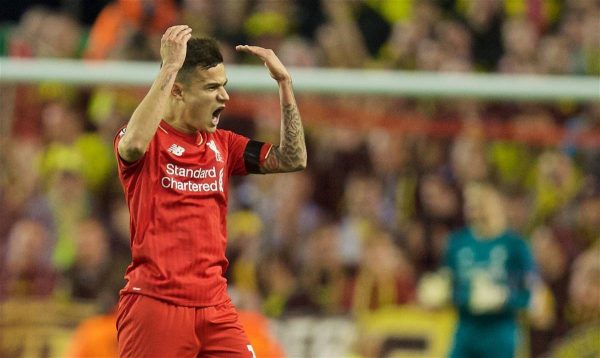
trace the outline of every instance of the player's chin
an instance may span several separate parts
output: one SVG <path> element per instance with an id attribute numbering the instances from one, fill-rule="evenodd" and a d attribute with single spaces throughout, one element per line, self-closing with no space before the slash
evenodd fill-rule
<path id="1" fill-rule="evenodd" d="M 217 128 L 217 125 L 211 124 L 210 123 L 207 127 L 206 125 L 205 132 L 212 133 L 216 132 Z"/>

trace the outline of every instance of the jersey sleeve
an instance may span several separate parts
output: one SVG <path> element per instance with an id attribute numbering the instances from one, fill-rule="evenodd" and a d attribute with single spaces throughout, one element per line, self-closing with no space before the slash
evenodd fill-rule
<path id="1" fill-rule="evenodd" d="M 249 139 L 246 137 L 229 131 L 229 157 L 228 166 L 230 175 L 260 174 L 260 167 L 264 162 L 272 146 L 271 144 Z"/>
<path id="2" fill-rule="evenodd" d="M 454 270 L 455 266 L 454 261 L 454 257 L 453 253 L 456 239 L 455 238 L 455 234 L 456 233 L 452 232 L 447 235 L 446 240 L 447 243 L 446 248 L 443 254 L 441 263 L 442 267 L 444 267 L 451 270 Z"/>
<path id="3" fill-rule="evenodd" d="M 143 154 L 141 158 L 133 162 L 128 162 L 123 159 L 120 155 L 118 151 L 118 146 L 119 142 L 125 133 L 126 131 L 126 127 L 123 127 L 118 133 L 115 137 L 114 142 L 114 152 L 117 160 L 118 166 L 119 175 L 123 178 L 127 177 L 138 171 L 141 167 L 146 158 L 146 153 Z"/>
<path id="4" fill-rule="evenodd" d="M 458 267 L 456 259 L 458 241 L 460 240 L 460 232 L 451 232 L 448 236 L 447 240 L 448 244 L 442 260 L 442 267 L 446 268 L 450 272 L 451 280 L 451 294 L 452 302 L 460 309 L 467 309 L 469 300 L 469 295 L 470 291 L 468 286 L 461 282 L 459 282 L 458 275 Z"/>
<path id="5" fill-rule="evenodd" d="M 528 306 L 531 295 L 533 285 L 537 277 L 537 271 L 533 257 L 533 256 L 526 242 L 521 237 L 515 237 L 514 252 L 515 257 L 513 271 L 513 279 L 511 280 L 509 296 L 506 303 L 507 308 L 514 310 L 526 308 Z"/>

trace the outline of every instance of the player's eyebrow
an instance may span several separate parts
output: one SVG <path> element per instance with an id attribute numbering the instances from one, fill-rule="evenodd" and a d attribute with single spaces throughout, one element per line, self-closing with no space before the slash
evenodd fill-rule
<path id="1" fill-rule="evenodd" d="M 214 81 L 208 82 L 203 86 L 207 87 L 211 87 L 217 85 L 219 85 L 226 86 L 228 82 L 228 79 L 227 79 L 222 83 L 218 81 Z"/>

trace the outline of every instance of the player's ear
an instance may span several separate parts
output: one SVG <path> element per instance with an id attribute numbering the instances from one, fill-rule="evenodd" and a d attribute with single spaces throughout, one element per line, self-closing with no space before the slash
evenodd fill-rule
<path id="1" fill-rule="evenodd" d="M 175 82 L 172 87 L 171 90 L 171 94 L 175 99 L 179 100 L 183 100 L 183 87 L 181 83 L 177 82 Z"/>

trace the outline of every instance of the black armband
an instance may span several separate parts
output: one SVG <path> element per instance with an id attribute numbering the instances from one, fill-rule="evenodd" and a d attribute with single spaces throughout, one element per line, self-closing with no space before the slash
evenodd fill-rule
<path id="1" fill-rule="evenodd" d="M 260 155 L 262 147 L 266 143 L 262 142 L 253 140 L 249 140 L 244 152 L 244 158 L 245 166 L 247 173 L 252 174 L 260 174 Z"/>

